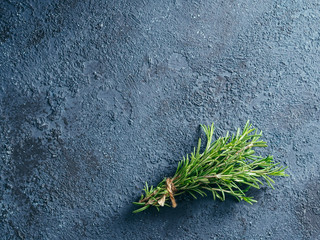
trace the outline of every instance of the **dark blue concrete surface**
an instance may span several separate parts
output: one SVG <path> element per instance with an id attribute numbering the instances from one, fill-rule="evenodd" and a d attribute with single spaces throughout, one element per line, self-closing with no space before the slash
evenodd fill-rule
<path id="1" fill-rule="evenodd" d="M 318 0 L 271 0 L 135 1 L 82 1 L 72 0 L 50 1 L 22 1 L 0 0 L 0 95 L 1 99 L 0 132 L 0 207 L 0 239 L 316 239 L 320 239 L 320 40 L 320 4 Z M 137 215 L 131 213 L 135 208 L 131 203 L 139 198 L 145 181 L 155 184 L 164 177 L 172 174 L 182 156 L 192 151 L 201 133 L 199 123 L 210 124 L 213 120 L 217 126 L 216 137 L 244 125 L 247 119 L 264 132 L 264 138 L 270 145 L 260 154 L 273 154 L 278 162 L 289 167 L 290 178 L 277 178 L 276 191 L 266 187 L 251 193 L 259 202 L 251 206 L 228 197 L 225 202 L 213 201 L 210 197 L 194 200 L 188 197 L 179 198 L 177 209 L 149 210 Z"/>

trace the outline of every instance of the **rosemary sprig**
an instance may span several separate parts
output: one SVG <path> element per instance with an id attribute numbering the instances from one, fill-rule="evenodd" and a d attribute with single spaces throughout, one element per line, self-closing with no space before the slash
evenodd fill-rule
<path id="1" fill-rule="evenodd" d="M 200 154 L 201 138 L 199 140 L 198 145 L 191 154 L 186 156 L 183 160 L 179 162 L 176 172 L 172 178 L 165 178 L 154 188 L 153 186 L 149 187 L 147 182 L 143 190 L 146 193 L 141 195 L 140 201 L 133 203 L 142 207 L 134 211 L 135 214 L 153 206 L 158 209 L 162 206 L 170 206 L 167 202 L 171 200 L 172 207 L 176 207 L 175 196 L 185 193 L 188 193 L 195 198 L 197 193 L 201 196 L 207 196 L 206 192 L 210 191 L 215 199 L 225 200 L 225 195 L 230 194 L 239 200 L 243 200 L 251 204 L 257 201 L 250 197 L 246 196 L 246 192 L 252 187 L 259 189 L 263 184 L 259 177 L 263 178 L 272 189 L 274 181 L 270 176 L 288 176 L 285 172 L 286 167 L 283 167 L 274 162 L 272 156 L 263 157 L 255 155 L 254 147 L 267 147 L 267 143 L 258 139 L 262 136 L 262 131 L 258 132 L 248 121 L 245 126 L 242 132 L 239 128 L 236 134 L 231 136 L 227 133 L 225 137 L 221 137 L 212 143 L 212 139 L 214 130 L 214 124 L 207 126 L 201 125 L 207 137 L 207 142 L 204 152 Z"/>

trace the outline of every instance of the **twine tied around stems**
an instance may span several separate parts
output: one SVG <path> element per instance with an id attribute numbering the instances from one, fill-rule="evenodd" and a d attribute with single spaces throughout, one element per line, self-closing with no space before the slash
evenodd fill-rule
<path id="1" fill-rule="evenodd" d="M 173 183 L 173 179 L 169 178 L 167 178 L 166 181 L 166 188 L 169 194 L 170 199 L 172 204 L 173 209 L 174 208 L 178 205 L 177 204 L 174 197 L 174 193 L 176 190 L 176 189 Z M 164 194 L 160 200 L 158 202 L 160 206 L 164 206 L 164 205 L 166 198 L 167 194 Z"/>

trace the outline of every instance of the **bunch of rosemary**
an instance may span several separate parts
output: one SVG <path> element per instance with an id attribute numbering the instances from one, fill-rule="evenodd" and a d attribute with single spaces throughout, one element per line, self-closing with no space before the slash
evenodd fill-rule
<path id="1" fill-rule="evenodd" d="M 200 153 L 201 141 L 200 137 L 197 148 L 188 157 L 188 155 L 179 162 L 176 172 L 172 178 L 164 178 L 155 189 L 152 185 L 149 189 L 147 182 L 143 190 L 146 194 L 142 195 L 140 201 L 133 203 L 142 207 L 134 211 L 135 214 L 153 206 L 159 210 L 159 206 L 170 206 L 167 202 L 171 200 L 172 207 L 177 207 L 175 196 L 185 193 L 189 193 L 195 198 L 197 193 L 201 196 L 206 196 L 206 192 L 210 191 L 215 199 L 225 200 L 225 194 L 230 194 L 239 200 L 243 200 L 251 204 L 256 201 L 251 197 L 245 196 L 250 187 L 259 188 L 263 183 L 257 177 L 263 177 L 268 185 L 273 188 L 273 180 L 269 176 L 288 176 L 285 172 L 285 167 L 278 166 L 278 163 L 274 163 L 272 156 L 263 157 L 255 155 L 254 147 L 267 147 L 266 142 L 258 140 L 262 134 L 257 131 L 248 121 L 245 126 L 242 132 L 238 129 L 236 135 L 229 136 L 229 133 L 213 142 L 212 140 L 214 129 L 214 125 L 208 126 L 201 125 L 207 137 L 207 142 L 203 153 Z"/>

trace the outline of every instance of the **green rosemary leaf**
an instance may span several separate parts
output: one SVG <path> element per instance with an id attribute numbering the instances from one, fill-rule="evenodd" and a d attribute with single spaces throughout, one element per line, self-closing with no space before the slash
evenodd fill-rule
<path id="1" fill-rule="evenodd" d="M 134 211 L 132 212 L 134 213 L 138 213 L 145 210 L 151 206 L 149 205 L 147 205 Z"/>
<path id="2" fill-rule="evenodd" d="M 145 203 L 137 202 L 133 202 L 133 204 L 143 206 L 145 205 Z"/>
<path id="3" fill-rule="evenodd" d="M 186 191 L 195 199 L 197 199 L 197 197 L 193 194 L 191 190 L 188 190 L 190 191 Z"/>

